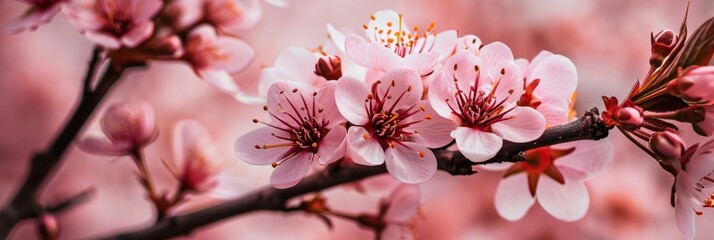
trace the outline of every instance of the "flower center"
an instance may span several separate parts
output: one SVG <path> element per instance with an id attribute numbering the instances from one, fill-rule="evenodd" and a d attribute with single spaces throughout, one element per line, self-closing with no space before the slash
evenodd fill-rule
<path id="1" fill-rule="evenodd" d="M 455 103 L 452 103 L 449 99 L 445 99 L 446 103 L 450 107 L 452 111 L 461 121 L 462 126 L 480 129 L 490 132 L 490 125 L 494 123 L 510 119 L 504 116 L 514 108 L 506 109 L 504 105 L 505 102 L 513 92 L 513 90 L 509 91 L 507 96 L 503 99 L 498 99 L 495 94 L 501 80 L 495 82 L 492 89 L 488 93 L 478 88 L 480 79 L 480 70 L 478 64 L 473 68 L 476 72 L 475 83 L 467 90 L 461 89 L 458 81 L 463 81 L 454 76 L 454 84 L 457 90 L 454 94 Z M 500 76 L 505 75 L 505 69 L 501 69 Z M 454 64 L 454 73 L 458 69 L 458 65 Z"/>
<path id="2" fill-rule="evenodd" d="M 365 102 L 365 108 L 370 122 L 364 126 L 371 135 L 377 137 L 383 148 L 390 147 L 395 147 L 398 142 L 402 141 L 409 140 L 411 135 L 416 133 L 404 129 L 423 120 L 419 119 L 410 121 L 406 119 L 420 112 L 424 112 L 425 108 L 421 106 L 417 110 L 415 105 L 405 108 L 395 109 L 397 105 L 403 98 L 407 94 L 411 92 L 411 87 L 409 87 L 401 93 L 395 98 L 390 93 L 397 84 L 394 80 L 387 87 L 386 91 L 380 96 L 377 89 L 384 85 L 382 81 L 377 81 L 372 85 L 372 89 Z M 427 114 L 423 118 L 427 120 L 431 119 L 431 115 Z M 364 139 L 370 137 L 365 133 Z"/>
<path id="3" fill-rule="evenodd" d="M 330 123 L 326 120 L 318 120 L 317 116 L 323 112 L 323 109 L 317 106 L 315 99 L 317 92 L 311 95 L 312 101 L 310 105 L 297 88 L 289 92 L 281 91 L 280 94 L 283 98 L 286 105 L 279 103 L 275 109 L 277 113 L 280 113 L 284 116 L 268 111 L 273 118 L 283 124 L 283 126 L 268 123 L 253 119 L 253 123 L 261 123 L 283 132 L 283 134 L 272 133 L 271 135 L 281 141 L 281 143 L 273 144 L 256 145 L 255 149 L 267 149 L 277 147 L 290 147 L 290 149 L 280 162 L 274 164 L 275 167 L 283 161 L 303 151 L 308 151 L 313 153 L 317 153 L 320 140 L 328 131 L 325 127 Z M 294 102 L 285 94 L 297 94 L 300 98 L 300 102 Z M 266 105 L 262 108 L 267 112 L 268 106 Z"/>
<path id="4" fill-rule="evenodd" d="M 419 27 L 415 26 L 412 33 L 407 29 L 403 29 L 403 18 L 402 14 L 399 14 L 398 26 L 394 30 L 392 22 L 386 22 L 385 26 L 381 26 L 376 23 L 377 18 L 375 16 L 371 16 L 369 25 L 364 23 L 363 28 L 366 30 L 370 29 L 370 25 L 372 25 L 373 35 L 371 36 L 366 36 L 373 42 L 378 42 L 384 45 L 384 47 L 391 49 L 399 56 L 404 57 L 408 54 L 425 52 L 429 52 L 433 49 L 435 42 L 436 34 L 432 33 L 435 24 L 433 21 L 424 33 L 419 34 Z"/>
<path id="5" fill-rule="evenodd" d="M 104 0 L 96 3 L 95 8 L 96 8 L 100 18 L 106 20 L 105 25 L 102 31 L 111 34 L 118 37 L 122 36 L 129 28 L 132 22 L 131 14 L 123 10 L 122 6 L 118 6 L 115 0 Z"/>
<path id="6" fill-rule="evenodd" d="M 523 172 L 527 173 L 528 184 L 531 196 L 535 196 L 539 179 L 541 175 L 545 175 L 561 184 L 565 184 L 565 178 L 554 163 L 557 159 L 572 153 L 575 149 L 574 147 L 566 149 L 554 149 L 550 147 L 542 147 L 526 151 L 526 160 L 515 164 L 505 172 L 503 178 L 508 177 Z"/>

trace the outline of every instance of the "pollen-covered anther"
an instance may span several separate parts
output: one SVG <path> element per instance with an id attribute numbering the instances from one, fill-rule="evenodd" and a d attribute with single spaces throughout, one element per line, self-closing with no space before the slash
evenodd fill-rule
<path id="1" fill-rule="evenodd" d="M 365 135 L 364 133 L 362 137 L 366 140 L 369 138 L 369 134 L 365 133 Z"/>
<path id="2" fill-rule="evenodd" d="M 432 118 L 433 117 L 429 114 L 427 114 L 423 117 L 427 120 L 431 120 Z"/>
<path id="3" fill-rule="evenodd" d="M 423 151 L 419 151 L 419 156 L 423 158 L 424 156 L 425 158 L 425 152 Z"/>

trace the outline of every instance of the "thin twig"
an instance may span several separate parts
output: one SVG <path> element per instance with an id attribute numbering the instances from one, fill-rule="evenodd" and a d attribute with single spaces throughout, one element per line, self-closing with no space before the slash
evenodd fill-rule
<path id="1" fill-rule="evenodd" d="M 268 210 L 283 211 L 286 207 L 288 200 L 303 195 L 327 189 L 338 185 L 357 181 L 388 172 L 384 166 L 342 165 L 338 167 L 331 168 L 324 172 L 307 177 L 294 187 L 287 189 L 278 189 L 268 186 L 239 198 L 190 213 L 166 218 L 149 227 L 139 230 L 105 238 L 126 240 L 141 239 L 162 239 L 190 234 L 194 230 L 221 220 L 250 212 L 261 210 Z M 513 158 L 522 155 L 523 151 L 543 146 L 586 139 L 597 140 L 607 137 L 609 129 L 603 123 L 595 107 L 580 118 L 571 123 L 548 129 L 539 139 L 526 143 L 506 143 L 494 158 L 487 161 L 491 163 L 521 161 L 523 159 Z M 433 150 L 438 159 L 438 168 L 453 175 L 469 175 L 476 172 L 472 169 L 474 164 L 459 153 L 442 148 Z"/>

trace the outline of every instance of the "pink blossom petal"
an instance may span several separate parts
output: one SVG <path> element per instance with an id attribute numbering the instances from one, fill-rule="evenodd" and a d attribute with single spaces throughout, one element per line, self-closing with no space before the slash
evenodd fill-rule
<path id="1" fill-rule="evenodd" d="M 510 221 L 516 221 L 522 219 L 536 200 L 531 195 L 528 185 L 527 175 L 522 173 L 503 178 L 499 183 L 495 195 L 495 200 L 494 200 L 497 212 L 504 218 Z"/>
<path id="2" fill-rule="evenodd" d="M 198 74 L 200 77 L 218 90 L 222 92 L 230 95 L 234 93 L 239 91 L 239 87 L 235 82 L 233 78 L 228 72 L 219 70 L 203 70 L 198 72 Z"/>
<path id="3" fill-rule="evenodd" d="M 489 69 L 496 65 L 497 63 L 502 61 L 513 62 L 514 60 L 513 54 L 511 50 L 508 46 L 501 42 L 494 42 L 484 46 L 481 50 L 480 56 L 482 61 L 483 61 L 484 69 Z"/>
<path id="4" fill-rule="evenodd" d="M 505 116 L 506 120 L 491 124 L 492 132 L 506 140 L 519 143 L 531 141 L 536 139 L 542 135 L 545 129 L 545 118 L 538 112 L 536 110 L 529 107 L 516 107 Z"/>
<path id="5" fill-rule="evenodd" d="M 280 189 L 284 189 L 292 187 L 299 183 L 308 172 L 311 166 L 313 154 L 307 151 L 302 151 L 294 156 L 287 159 L 275 168 L 270 178 L 271 184 L 276 188 Z"/>
<path id="6" fill-rule="evenodd" d="M 327 24 L 327 29 L 329 36 L 336 47 L 340 50 L 340 54 L 345 54 L 345 35 L 340 32 L 336 29 L 330 24 Z"/>
<path id="7" fill-rule="evenodd" d="M 375 38 L 380 35 L 378 31 L 381 30 L 384 32 L 389 32 L 390 29 L 392 33 L 393 32 L 404 31 L 407 36 L 410 32 L 410 28 L 406 24 L 403 18 L 396 12 L 392 10 L 380 10 L 371 16 L 374 16 L 374 20 L 369 21 L 365 30 L 366 35 L 368 39 L 373 39 L 373 41 L 379 41 Z M 401 26 L 399 25 L 401 22 Z"/>
<path id="8" fill-rule="evenodd" d="M 348 148 L 348 152 L 353 161 L 358 164 L 371 166 L 380 165 L 385 162 L 385 153 L 378 140 L 376 137 L 372 136 L 362 127 L 353 126 L 349 128 L 347 138 Z"/>
<path id="9" fill-rule="evenodd" d="M 481 169 L 489 171 L 504 171 L 511 167 L 514 164 L 505 162 L 503 163 L 498 163 L 481 165 L 477 166 Z"/>
<path id="10" fill-rule="evenodd" d="M 289 0 L 266 0 L 266 2 L 274 6 L 278 7 L 282 7 L 284 8 L 289 6 Z"/>
<path id="11" fill-rule="evenodd" d="M 313 87 L 300 82 L 281 81 L 272 85 L 268 91 L 267 102 L 268 110 L 271 114 L 272 123 L 279 126 L 285 126 L 285 123 L 289 124 L 293 128 L 297 128 L 295 121 L 291 118 L 300 118 L 300 116 L 304 116 L 304 112 L 303 108 L 307 109 L 311 107 L 312 102 L 308 100 L 312 93 L 314 93 L 316 89 Z M 303 98 L 305 98 L 306 102 L 303 102 Z M 304 104 L 310 104 L 306 107 Z"/>
<path id="12" fill-rule="evenodd" d="M 437 164 L 436 159 L 432 151 L 418 143 L 406 142 L 402 142 L 401 144 L 397 144 L 396 147 L 390 147 L 385 152 L 385 162 L 388 172 L 398 180 L 405 183 L 409 183 L 413 184 L 426 182 L 433 177 L 437 169 Z"/>
<path id="13" fill-rule="evenodd" d="M 206 146 L 209 142 L 211 138 L 210 137 L 207 130 L 198 122 L 191 120 L 182 120 L 176 124 L 174 128 L 173 143 L 174 157 L 178 160 L 184 160 L 191 153 L 189 152 Z"/>
<path id="14" fill-rule="evenodd" d="M 91 32 L 85 32 L 84 34 L 89 40 L 102 46 L 108 49 L 118 49 L 122 46 L 120 40 L 112 36 L 102 33 L 97 32 L 93 32 L 89 31 Z"/>
<path id="15" fill-rule="evenodd" d="M 323 138 L 320 142 L 317 153 L 319 157 L 319 163 L 322 165 L 326 165 L 334 162 L 338 160 L 344 156 L 345 152 L 345 140 L 347 133 L 346 129 L 343 126 L 339 125 L 331 129 Z"/>
<path id="16" fill-rule="evenodd" d="M 410 108 L 418 104 L 423 94 L 423 86 L 420 75 L 411 68 L 400 67 L 391 69 L 383 74 L 380 79 L 381 82 L 377 88 L 378 98 L 385 99 L 385 96 L 391 96 L 392 100 L 385 100 L 385 109 L 395 109 Z M 364 109 L 364 102 L 361 103 Z"/>
<path id="17" fill-rule="evenodd" d="M 457 127 L 450 135 L 455 138 L 459 151 L 470 160 L 474 162 L 481 162 L 489 159 L 495 156 L 497 152 L 501 149 L 503 143 L 503 139 L 497 135 L 492 133 L 486 132 L 476 129 L 465 127 Z"/>
<path id="18" fill-rule="evenodd" d="M 547 99 L 542 99 L 540 104 L 536 110 L 542 114 L 545 118 L 547 126 L 555 126 L 565 124 L 569 122 L 570 114 L 570 101 L 563 99 L 549 98 Z"/>
<path id="19" fill-rule="evenodd" d="M 421 114 L 416 114 L 402 121 L 405 122 L 422 121 L 405 129 L 406 130 L 416 132 L 412 137 L 412 141 L 419 143 L 430 148 L 438 148 L 444 146 L 454 140 L 450 135 L 450 132 L 456 129 L 457 125 L 452 120 L 440 117 L 426 100 L 421 100 L 420 105 L 425 109 L 424 111 L 425 115 Z"/>
<path id="20" fill-rule="evenodd" d="M 317 116 L 321 116 L 317 120 L 323 120 L 327 121 L 327 128 L 332 128 L 337 126 L 346 122 L 345 118 L 341 115 L 338 109 L 336 101 L 335 91 L 337 87 L 337 81 L 328 81 L 319 89 L 315 98 L 316 104 L 317 102 L 317 107 L 322 109 L 322 113 Z"/>
<path id="21" fill-rule="evenodd" d="M 543 98 L 549 98 L 570 99 L 577 86 L 577 72 L 574 64 L 567 58 L 560 55 L 554 55 L 545 59 L 534 68 L 529 79 L 540 79 L 540 82 L 534 93 Z"/>
<path id="22" fill-rule="evenodd" d="M 204 1 L 188 0 L 172 0 L 165 8 L 163 14 L 167 16 L 172 22 L 172 27 L 175 29 L 182 30 L 187 27 L 191 26 L 203 18 L 204 13 L 203 9 Z"/>
<path id="23" fill-rule="evenodd" d="M 304 48 L 291 47 L 282 51 L 276 60 L 274 67 L 282 70 L 291 79 L 284 79 L 286 80 L 299 81 L 314 85 L 318 76 L 314 73 L 315 65 L 319 58 L 312 52 Z"/>
<path id="24" fill-rule="evenodd" d="M 236 9 L 235 9 L 238 13 L 233 21 L 227 22 L 220 27 L 229 31 L 230 32 L 236 32 L 248 29 L 254 26 L 258 23 L 261 18 L 263 14 L 261 5 L 258 0 L 247 0 L 250 2 L 247 4 L 241 3 L 241 1 L 236 1 Z M 223 8 L 224 6 L 219 5 L 218 8 Z M 233 1 L 235 0 L 227 0 L 229 1 Z"/>
<path id="25" fill-rule="evenodd" d="M 523 85 L 522 76 L 520 68 L 512 62 L 503 61 L 497 63 L 491 68 L 489 70 L 489 75 L 494 82 L 494 84 L 498 84 L 494 94 L 498 102 L 507 99 L 506 102 L 514 102 L 519 99 L 523 91 Z"/>
<path id="26" fill-rule="evenodd" d="M 134 1 L 135 5 L 133 9 L 134 13 L 134 18 L 138 20 L 149 20 L 160 10 L 162 5 L 162 1 L 158 0 L 142 0 L 138 1 Z"/>
<path id="27" fill-rule="evenodd" d="M 18 33 L 27 30 L 33 31 L 41 25 L 48 23 L 60 10 L 60 4 L 56 4 L 48 9 L 41 10 L 33 9 L 8 23 L 4 26 L 5 30 L 14 33 Z"/>
<path id="28" fill-rule="evenodd" d="M 421 202 L 421 193 L 418 185 L 406 184 L 400 184 L 390 195 L 388 199 L 389 206 L 384 215 L 384 220 L 389 223 L 408 223 L 417 215 Z"/>
<path id="29" fill-rule="evenodd" d="M 691 182 L 698 182 L 704 177 L 714 172 L 714 140 L 709 140 L 700 146 L 685 166 L 687 175 Z"/>
<path id="30" fill-rule="evenodd" d="M 267 97 L 268 93 L 268 90 L 274 83 L 282 81 L 288 81 L 292 78 L 287 75 L 281 70 L 275 67 L 265 68 L 265 69 L 261 70 L 258 79 L 258 90 L 259 96 Z"/>
<path id="31" fill-rule="evenodd" d="M 448 59 L 444 67 L 446 75 L 446 80 L 453 81 L 458 80 L 456 83 L 461 91 L 469 91 L 471 86 L 475 86 L 480 89 L 482 85 L 491 83 L 490 79 L 478 78 L 478 83 L 476 82 L 477 78 L 481 75 L 485 76 L 487 74 L 479 74 L 487 70 L 483 66 L 483 62 L 477 57 L 469 52 L 459 52 Z M 475 71 L 477 67 L 480 71 Z"/>
<path id="32" fill-rule="evenodd" d="M 378 239 L 383 240 L 402 240 L 415 239 L 413 235 L 413 230 L 408 227 L 401 225 L 392 224 L 388 224 L 381 233 L 381 238 Z"/>
<path id="33" fill-rule="evenodd" d="M 428 99 L 430 104 L 433 108 L 435 112 L 439 114 L 442 117 L 450 119 L 455 122 L 459 123 L 461 121 L 456 114 L 460 114 L 461 113 L 459 109 L 455 107 L 456 113 L 455 115 L 454 112 L 449 106 L 449 103 L 456 103 L 456 101 L 453 92 L 455 92 L 455 88 L 451 86 L 453 86 L 453 80 L 448 80 L 445 73 L 438 73 L 435 79 L 429 88 L 428 95 Z"/>
<path id="34" fill-rule="evenodd" d="M 255 165 L 269 165 L 273 163 L 278 162 L 286 156 L 291 147 L 284 147 L 260 148 L 264 145 L 290 143 L 289 141 L 280 139 L 270 134 L 275 134 L 278 136 L 289 137 L 286 132 L 270 127 L 262 127 L 245 134 L 236 140 L 235 147 L 235 152 L 239 159 L 240 159 L 247 163 Z"/>
<path id="35" fill-rule="evenodd" d="M 76 2 L 68 2 L 62 4 L 61 9 L 66 16 L 67 16 L 69 21 L 82 32 L 88 30 L 96 30 L 102 27 L 102 20 L 92 11 L 87 11 L 83 5 Z"/>
<path id="36" fill-rule="evenodd" d="M 404 66 L 412 68 L 418 72 L 420 76 L 424 76 L 429 74 L 434 71 L 434 67 L 437 62 L 439 58 L 439 52 L 424 52 L 426 53 L 410 54 L 406 55 L 403 59 L 402 66 Z"/>
<path id="37" fill-rule="evenodd" d="M 354 34 L 346 35 L 345 44 L 345 49 L 347 57 L 353 60 L 357 64 L 367 68 L 377 69 L 383 71 L 385 71 L 396 65 L 400 62 L 401 58 L 393 52 L 379 43 L 368 43 L 360 37 Z"/>
<path id="38" fill-rule="evenodd" d="M 464 35 L 457 40 L 456 51 L 468 51 L 475 55 L 480 55 L 480 49 L 482 46 L 482 41 L 475 35 Z"/>
<path id="39" fill-rule="evenodd" d="M 216 62 L 212 68 L 225 70 L 230 73 L 235 74 L 240 72 L 250 65 L 254 58 L 254 49 L 244 41 L 236 38 L 221 36 L 215 39 L 214 43 L 215 47 L 220 51 L 215 54 L 225 57 Z"/>
<path id="40" fill-rule="evenodd" d="M 584 217 L 589 207 L 589 194 L 583 183 L 577 180 L 566 179 L 565 184 L 561 184 L 547 176 L 541 176 L 538 182 L 536 196 L 541 206 L 550 214 L 554 217 L 563 221 L 570 222 L 576 221 Z"/>
<path id="41" fill-rule="evenodd" d="M 154 26 L 153 22 L 147 21 L 142 23 L 137 26 L 135 26 L 128 32 L 121 37 L 121 41 L 123 45 L 129 48 L 133 48 L 137 46 L 143 42 L 153 34 Z"/>
<path id="42" fill-rule="evenodd" d="M 569 143 L 554 145 L 550 148 L 557 149 L 568 149 L 574 147 L 575 149 L 573 152 L 558 159 L 554 164 L 560 168 L 567 179 L 571 179 L 575 180 L 584 181 L 591 179 L 600 175 L 612 165 L 614 156 L 614 148 L 610 141 L 604 138 L 603 140 L 595 141 L 586 140 Z"/>
<path id="43" fill-rule="evenodd" d="M 87 137 L 76 142 L 77 147 L 86 152 L 94 154 L 103 155 L 116 156 L 127 155 L 133 146 L 130 141 L 123 141 L 111 142 L 107 139 L 102 137 L 96 136 Z"/>
<path id="44" fill-rule="evenodd" d="M 454 50 L 457 44 L 458 34 L 456 30 L 447 30 L 437 34 L 436 37 L 433 48 L 432 47 L 431 52 L 438 52 L 439 54 L 438 61 L 441 61 L 447 58 Z"/>
<path id="45" fill-rule="evenodd" d="M 695 213 L 691 208 L 687 208 L 684 204 L 675 204 L 675 215 L 678 228 L 680 232 L 684 235 L 686 239 L 694 239 L 695 233 Z"/>
<path id="46" fill-rule="evenodd" d="M 554 54 L 548 51 L 542 50 L 544 51 L 539 52 L 532 60 L 529 65 L 527 69 L 522 69 L 524 73 L 524 76 L 530 76 L 533 71 L 541 62 L 549 57 L 554 55 Z M 529 79 L 530 82 L 534 79 Z"/>
<path id="47" fill-rule="evenodd" d="M 370 93 L 370 91 L 364 82 L 351 77 L 341 77 L 338 81 L 335 91 L 335 98 L 339 112 L 350 122 L 356 125 L 363 125 L 369 122 L 367 111 L 366 111 L 364 103 Z"/>

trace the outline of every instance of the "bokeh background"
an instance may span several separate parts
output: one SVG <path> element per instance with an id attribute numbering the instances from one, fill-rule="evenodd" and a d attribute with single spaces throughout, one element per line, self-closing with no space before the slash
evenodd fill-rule
<path id="1" fill-rule="evenodd" d="M 541 49 L 568 56 L 577 66 L 579 81 L 576 109 L 581 112 L 592 107 L 602 108 L 601 95 L 624 97 L 635 80 L 643 77 L 648 68 L 650 31 L 679 28 L 687 2 L 683 0 L 597 0 L 575 1 L 552 0 L 370 1 L 291 0 L 289 8 L 281 8 L 262 3 L 264 15 L 258 25 L 239 35 L 255 49 L 256 59 L 246 71 L 234 77 L 248 91 L 254 90 L 260 68 L 271 65 L 281 50 L 292 46 L 315 48 L 326 41 L 326 24 L 331 23 L 340 31 L 362 34 L 361 27 L 376 10 L 389 9 L 404 13 L 407 24 L 423 26 L 434 20 L 437 31 L 459 28 L 460 34 L 476 34 L 485 42 L 502 41 L 512 48 L 516 57 L 533 58 Z M 587 183 L 591 197 L 590 210 L 585 218 L 575 223 L 565 223 L 552 218 L 536 204 L 522 221 L 511 222 L 501 219 L 494 209 L 493 198 L 499 174 L 484 172 L 470 176 L 453 177 L 440 172 L 423 186 L 423 213 L 418 235 L 422 239 L 680 239 L 669 200 L 672 177 L 614 130 L 609 139 L 616 145 L 615 163 L 606 174 Z M 75 103 L 92 46 L 60 13 L 51 23 L 34 32 L 15 34 L 0 31 L 0 202 L 6 203 L 26 173 L 29 159 L 33 152 L 44 148 L 56 133 Z M 171 159 L 171 136 L 174 123 L 182 119 L 195 119 L 207 126 L 230 163 L 223 178 L 222 195 L 236 196 L 268 184 L 271 167 L 251 166 L 237 159 L 233 153 L 233 143 L 237 137 L 256 127 L 250 122 L 254 116 L 265 117 L 260 106 L 244 105 L 216 91 L 196 77 L 188 66 L 182 63 L 155 62 L 148 69 L 128 72 L 99 108 L 118 101 L 146 101 L 154 106 L 160 131 L 159 137 L 146 151 L 150 167 L 158 179 L 159 188 L 168 191 L 175 184 L 163 169 L 159 159 Z M 42 194 L 42 202 L 50 202 L 94 186 L 98 193 L 92 201 L 59 215 L 63 239 L 85 239 L 148 226 L 153 219 L 151 207 L 134 177 L 135 169 L 129 158 L 113 158 L 89 155 L 72 146 L 66 155 L 63 167 Z M 368 239 L 374 236 L 353 223 L 337 219 L 335 229 L 330 232 L 319 219 L 299 213 L 258 212 L 226 220 L 202 229 L 187 237 L 195 239 Z M 374 211 L 379 195 L 366 196 L 346 188 L 335 188 L 324 193 L 332 207 L 348 212 Z M 692 0 L 689 12 L 690 32 L 714 14 L 714 1 Z M 714 212 L 706 212 L 697 218 L 697 237 L 710 240 L 714 235 Z M 24 11 L 25 5 L 9 0 L 0 0 L 0 25 Z M 206 196 L 197 198 L 177 212 L 191 211 L 221 201 L 217 197 Z M 12 239 L 35 239 L 34 223 L 24 222 L 13 234 Z M 690 145 L 702 140 L 689 132 L 685 138 Z"/>

